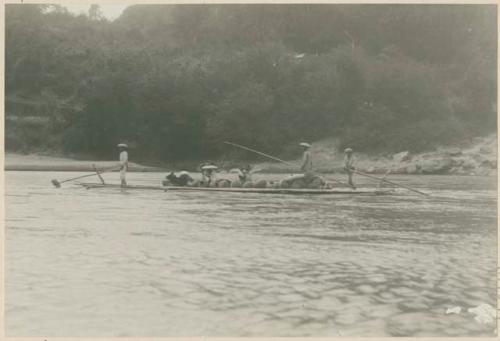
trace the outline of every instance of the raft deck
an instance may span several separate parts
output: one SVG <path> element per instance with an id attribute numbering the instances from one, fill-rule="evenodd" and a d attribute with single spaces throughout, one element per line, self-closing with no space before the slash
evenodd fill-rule
<path id="1" fill-rule="evenodd" d="M 124 189 L 129 190 L 148 190 L 173 191 L 218 192 L 247 193 L 270 194 L 293 194 L 297 195 L 304 194 L 340 194 L 353 194 L 376 195 L 387 195 L 396 193 L 393 189 L 362 188 L 356 189 L 345 188 L 323 189 L 304 189 L 282 188 L 224 188 L 190 187 L 159 186 L 129 185 L 123 188 Z M 77 183 L 87 189 L 112 188 L 123 189 L 119 184 L 84 183 Z"/>

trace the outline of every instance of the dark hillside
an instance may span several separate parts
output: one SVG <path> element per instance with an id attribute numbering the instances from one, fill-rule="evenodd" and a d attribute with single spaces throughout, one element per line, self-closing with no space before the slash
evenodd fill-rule
<path id="1" fill-rule="evenodd" d="M 251 156 L 227 148 L 221 141 L 230 140 L 285 157 L 292 157 L 291 146 L 301 140 L 315 141 L 327 138 L 337 138 L 339 148 L 348 145 L 365 152 L 427 151 L 441 145 L 455 145 L 496 131 L 497 29 L 496 7 L 492 5 L 139 5 L 128 7 L 117 20 L 111 22 L 102 17 L 95 6 L 88 16 L 75 16 L 58 6 L 8 4 L 6 9 L 6 147 L 8 151 L 34 152 L 49 151 L 55 154 L 89 155 L 102 159 L 114 157 L 114 144 L 127 140 L 139 161 L 193 160 L 226 156 L 247 158 Z"/>

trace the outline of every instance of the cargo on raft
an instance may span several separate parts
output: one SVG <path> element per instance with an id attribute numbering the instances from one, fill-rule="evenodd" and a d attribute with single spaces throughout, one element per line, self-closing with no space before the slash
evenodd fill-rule
<path id="1" fill-rule="evenodd" d="M 248 174 L 245 175 L 246 179 L 231 180 L 227 179 L 212 179 L 205 177 L 200 180 L 196 180 L 189 176 L 184 170 L 178 177 L 171 172 L 162 182 L 163 186 L 170 187 L 184 187 L 223 188 L 257 188 L 262 189 L 266 188 L 271 189 L 331 189 L 330 184 L 323 178 L 315 174 L 307 173 L 304 175 L 296 175 L 277 181 L 258 180 L 254 181 L 250 179 Z M 347 184 L 340 182 L 344 185 L 348 186 Z"/>
<path id="2" fill-rule="evenodd" d="M 365 188 L 354 189 L 346 188 L 319 189 L 277 188 L 246 188 L 224 187 L 213 187 L 161 186 L 127 185 L 129 186 L 122 187 L 118 184 L 86 183 L 77 183 L 87 189 L 103 189 L 108 188 L 113 189 L 136 190 L 148 190 L 171 191 L 200 192 L 234 193 L 247 193 L 270 194 L 294 194 L 298 195 L 303 194 L 353 194 L 376 195 L 386 195 L 395 194 L 395 189 Z"/>

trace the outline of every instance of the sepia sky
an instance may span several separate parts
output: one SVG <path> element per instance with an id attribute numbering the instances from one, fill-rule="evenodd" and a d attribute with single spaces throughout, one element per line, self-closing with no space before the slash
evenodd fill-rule
<path id="1" fill-rule="evenodd" d="M 99 4 L 102 12 L 105 17 L 110 20 L 113 20 L 120 16 L 124 9 L 133 4 L 129 2 L 125 3 L 121 3 L 117 1 L 112 2 L 114 3 L 106 2 L 93 2 Z M 86 3 L 72 3 L 68 4 L 63 2 L 62 6 L 66 7 L 69 11 L 77 15 L 82 13 L 87 14 L 91 5 L 90 1 Z"/>

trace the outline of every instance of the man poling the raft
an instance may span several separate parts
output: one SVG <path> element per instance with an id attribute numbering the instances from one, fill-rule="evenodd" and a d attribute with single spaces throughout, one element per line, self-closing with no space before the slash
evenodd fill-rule
<path id="1" fill-rule="evenodd" d="M 126 177 L 126 173 L 128 166 L 128 151 L 127 153 L 128 146 L 123 143 L 116 145 L 120 152 L 119 156 L 120 166 L 118 167 L 114 166 L 109 168 L 101 169 L 103 170 L 98 170 L 94 164 L 92 166 L 95 171 L 94 173 L 80 176 L 68 179 L 61 181 L 56 180 L 58 179 L 52 179 L 51 182 L 56 188 L 60 188 L 62 183 L 63 183 L 80 179 L 93 176 L 98 176 L 104 186 L 104 180 L 100 174 L 107 172 L 118 171 L 119 169 L 120 173 L 121 187 L 127 187 Z"/>
<path id="2" fill-rule="evenodd" d="M 384 182 L 403 188 L 422 195 L 429 196 L 429 194 L 419 191 L 410 187 L 395 183 L 391 181 L 385 179 L 385 177 L 390 171 L 385 174 L 383 178 L 380 178 L 372 175 L 366 174 L 358 170 L 354 166 L 355 160 L 353 154 L 353 148 L 347 148 L 343 151 L 345 152 L 344 163 L 344 169 L 348 174 L 348 182 L 351 187 L 355 189 L 352 179 L 353 174 L 356 174 L 380 181 L 379 185 Z"/>
<path id="3" fill-rule="evenodd" d="M 313 168 L 313 163 L 311 154 L 310 149 L 312 145 L 306 142 L 302 142 L 298 145 L 303 148 L 302 163 L 300 167 L 300 172 L 304 174 L 296 175 L 292 176 L 281 181 L 281 187 L 288 188 L 315 188 L 317 189 L 324 188 L 327 182 L 321 177 L 315 174 Z"/>
<path id="4" fill-rule="evenodd" d="M 103 170 L 98 170 L 95 165 L 92 165 L 95 172 L 91 174 L 84 175 L 68 179 L 61 181 L 56 180 L 58 179 L 52 179 L 51 182 L 56 188 L 60 188 L 62 183 L 63 183 L 80 179 L 93 176 L 98 176 L 102 184 L 105 184 L 103 179 L 100 174 L 107 172 L 110 172 L 119 170 L 120 172 L 121 186 L 124 187 L 127 185 L 126 180 L 126 172 L 128 165 L 128 154 L 127 152 L 128 146 L 123 143 L 116 145 L 120 152 L 119 156 L 120 164 L 118 168 L 114 166 L 109 168 L 101 169 Z"/>
<path id="5" fill-rule="evenodd" d="M 307 173 L 312 171 L 312 161 L 311 157 L 310 152 L 311 145 L 309 143 L 303 142 L 299 144 L 299 145 L 304 148 L 302 160 L 301 171 Z"/>
<path id="6" fill-rule="evenodd" d="M 128 145 L 124 143 L 119 143 L 121 144 L 116 145 L 120 152 L 119 156 L 120 166 L 120 173 L 121 187 L 127 187 L 126 174 L 128 167 L 128 155 L 127 148 L 128 150 Z"/>
<path id="7" fill-rule="evenodd" d="M 355 170 L 354 163 L 354 159 L 353 152 L 352 148 L 346 148 L 344 151 L 345 154 L 344 159 L 344 170 L 347 172 L 348 176 L 348 183 L 353 189 L 357 189 L 356 188 L 353 183 L 352 179 L 353 171 Z"/>
<path id="8" fill-rule="evenodd" d="M 381 178 L 367 174 L 355 169 L 356 168 L 350 170 L 356 174 L 374 179 L 391 184 L 395 186 L 401 187 L 416 193 L 427 196 L 431 196 L 428 194 L 420 191 L 407 186 L 396 183 L 385 179 L 386 178 Z M 260 152 L 251 148 L 246 147 L 229 141 L 226 141 L 223 143 L 249 151 L 253 152 L 279 162 L 286 164 L 290 166 L 296 167 L 297 165 L 280 159 L 276 157 Z M 350 185 L 336 179 L 329 178 L 328 180 L 334 181 L 343 184 L 352 188 Z M 352 183 L 352 178 L 351 181 Z"/>
<path id="9" fill-rule="evenodd" d="M 111 172 L 114 171 L 119 170 L 119 168 L 113 167 L 110 168 L 103 169 L 101 170 L 97 170 L 97 168 L 95 173 L 80 176 L 68 179 L 61 181 L 56 180 L 58 179 L 52 179 L 51 182 L 56 188 L 60 188 L 63 183 L 80 179 L 88 177 L 97 176 L 100 174 L 107 172 Z"/>
<path id="10" fill-rule="evenodd" d="M 391 181 L 385 179 L 385 177 L 390 171 L 385 174 L 383 178 L 380 178 L 372 175 L 366 174 L 358 170 L 354 167 L 355 161 L 353 154 L 353 148 L 346 148 L 344 151 L 345 154 L 344 159 L 344 169 L 348 174 L 348 183 L 353 189 L 357 189 L 354 185 L 352 180 L 353 174 L 356 174 L 380 181 L 379 185 L 384 182 L 403 188 L 422 195 L 429 196 L 429 194 L 419 191 L 410 187 L 395 183 Z"/>
<path id="11" fill-rule="evenodd" d="M 298 182 L 304 179 L 307 181 L 313 181 L 321 182 L 324 186 L 324 181 L 318 176 L 313 173 L 312 166 L 312 161 L 309 149 L 311 146 L 310 144 L 303 142 L 303 144 L 299 144 L 304 148 L 303 159 L 300 168 L 305 170 L 307 174 L 294 176 L 288 178 L 281 181 L 280 186 L 287 187 L 293 187 L 300 186 Z M 297 168 L 299 165 L 279 159 L 279 158 L 263 153 L 254 149 L 237 144 L 229 141 L 225 141 L 224 143 L 229 145 L 249 151 L 268 158 L 282 163 L 292 167 Z M 348 185 L 343 182 L 333 178 L 327 179 L 341 184 L 346 186 Z M 296 181 L 294 180 L 298 180 L 296 186 L 292 184 Z M 319 186 L 318 184 L 314 183 L 314 186 Z M 307 172 L 308 168 L 310 170 Z"/>

